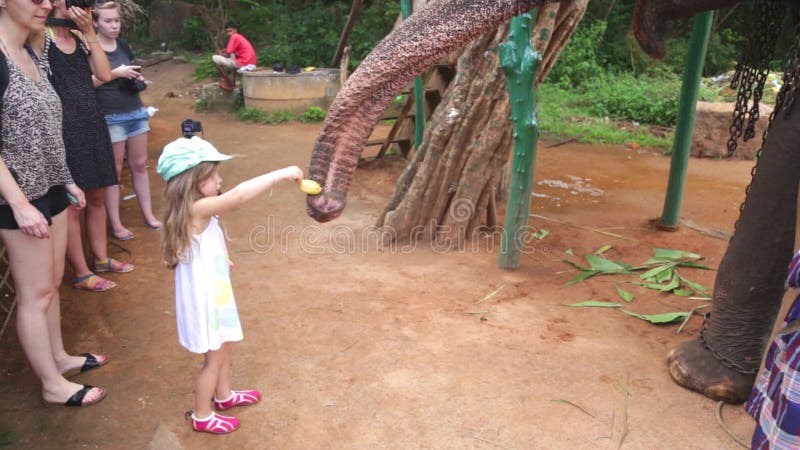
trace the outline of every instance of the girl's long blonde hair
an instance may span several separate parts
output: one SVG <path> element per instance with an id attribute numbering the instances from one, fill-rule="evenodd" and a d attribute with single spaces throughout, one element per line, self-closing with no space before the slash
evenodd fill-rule
<path id="1" fill-rule="evenodd" d="M 164 252 L 165 263 L 169 268 L 174 269 L 178 263 L 187 258 L 191 258 L 192 233 L 190 229 L 191 221 L 191 206 L 203 197 L 199 189 L 200 184 L 212 175 L 219 162 L 201 162 L 196 166 L 175 176 L 168 182 L 165 192 L 164 240 L 162 245 Z"/>

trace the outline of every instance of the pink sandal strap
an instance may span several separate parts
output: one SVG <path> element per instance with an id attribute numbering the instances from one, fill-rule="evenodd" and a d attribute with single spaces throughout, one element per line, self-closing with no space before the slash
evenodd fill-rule
<path id="1" fill-rule="evenodd" d="M 110 257 L 104 260 L 95 260 L 95 272 L 101 273 L 104 272 L 127 273 L 133 271 L 134 267 L 132 264 L 122 261 L 117 260 Z"/>
<path id="2" fill-rule="evenodd" d="M 217 410 L 225 410 L 237 406 L 248 406 L 259 402 L 261 397 L 260 391 L 254 390 L 250 390 L 238 391 L 232 390 L 229 398 L 222 400 L 214 399 L 214 405 Z"/>
<path id="3" fill-rule="evenodd" d="M 192 411 L 191 413 L 186 415 L 190 416 L 192 428 L 196 431 L 205 432 L 215 434 L 226 434 L 238 429 L 240 424 L 239 420 L 233 417 L 225 416 L 212 412 L 210 417 L 203 419 L 198 419 Z"/>
<path id="4" fill-rule="evenodd" d="M 73 287 L 76 289 L 84 290 L 92 292 L 103 292 L 111 289 L 115 287 L 116 283 L 110 280 L 100 277 L 93 273 L 88 274 L 77 278 L 73 278 L 72 283 Z"/>

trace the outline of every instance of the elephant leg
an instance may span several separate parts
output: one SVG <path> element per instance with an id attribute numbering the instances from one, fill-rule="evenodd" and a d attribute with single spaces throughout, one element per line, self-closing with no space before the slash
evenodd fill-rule
<path id="1" fill-rule="evenodd" d="M 701 336 L 674 349 L 668 357 L 669 370 L 673 379 L 682 386 L 698 391 L 711 398 L 731 403 L 740 403 L 746 400 L 751 390 L 782 299 L 787 268 L 793 252 L 797 205 L 798 182 L 800 178 L 800 120 L 793 116 L 787 121 L 783 110 L 773 121 L 765 142 L 733 236 L 720 264 L 715 283 L 712 304 L 712 313 Z"/>
<path id="2" fill-rule="evenodd" d="M 724 8 L 740 2 L 742 0 L 636 0 L 633 22 L 633 28 L 634 34 L 642 49 L 653 58 L 662 59 L 665 54 L 664 42 L 666 33 L 666 21 L 681 18 L 688 18 L 700 12 Z"/>

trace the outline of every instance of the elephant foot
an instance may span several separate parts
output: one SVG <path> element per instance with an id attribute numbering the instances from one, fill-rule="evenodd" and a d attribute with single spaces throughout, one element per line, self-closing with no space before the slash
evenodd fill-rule
<path id="1" fill-rule="evenodd" d="M 661 13 L 659 6 L 659 0 L 636 0 L 633 19 L 633 29 L 634 35 L 642 49 L 652 58 L 661 59 L 665 56 L 665 35 L 666 33 L 665 20 Z"/>
<path id="2" fill-rule="evenodd" d="M 712 399 L 737 404 L 746 401 L 751 391 L 756 378 L 756 374 L 743 374 L 725 366 L 698 340 L 682 343 L 679 347 L 672 350 L 668 356 L 668 364 L 670 375 L 676 383 L 686 388 L 699 392 Z"/>

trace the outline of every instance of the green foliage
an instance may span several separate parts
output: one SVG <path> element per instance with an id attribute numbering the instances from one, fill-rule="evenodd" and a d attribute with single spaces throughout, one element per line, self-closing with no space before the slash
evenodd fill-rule
<path id="1" fill-rule="evenodd" d="M 603 117 L 607 116 L 613 119 L 636 121 L 642 123 L 666 126 L 674 125 L 677 119 L 678 102 L 681 83 L 677 77 L 665 78 L 660 79 L 643 77 L 638 79 L 628 74 L 594 80 L 586 85 L 583 98 L 586 106 L 593 117 Z"/>
<path id="2" fill-rule="evenodd" d="M 246 122 L 250 122 L 266 124 L 277 124 L 296 121 L 305 123 L 310 122 L 318 122 L 323 121 L 326 115 L 326 111 L 318 107 L 311 107 L 303 113 L 295 113 L 284 111 L 273 112 L 269 113 L 253 107 L 237 109 L 236 115 L 239 120 Z"/>
<path id="3" fill-rule="evenodd" d="M 577 90 L 566 90 L 550 84 L 543 84 L 538 91 L 539 119 L 540 129 L 545 137 L 578 136 L 582 142 L 616 144 L 627 144 L 634 142 L 642 146 L 669 148 L 672 141 L 672 134 L 654 133 L 646 126 L 634 127 L 622 127 L 616 122 L 609 119 L 604 115 L 598 117 L 596 111 L 587 104 L 584 93 Z"/>
<path id="4" fill-rule="evenodd" d="M 210 45 L 213 41 L 211 40 L 207 30 L 203 23 L 201 18 L 197 17 L 193 17 L 183 23 L 181 33 L 180 46 L 188 50 L 197 51 L 208 50 Z"/>
<path id="5" fill-rule="evenodd" d="M 606 29 L 606 22 L 598 21 L 586 27 L 579 27 L 573 35 L 571 39 L 560 55 L 557 63 L 548 76 L 548 82 L 554 83 L 563 88 L 578 86 L 588 80 L 592 80 L 602 76 L 606 71 L 600 64 L 598 57 L 597 48 Z"/>
<path id="6" fill-rule="evenodd" d="M 312 106 L 306 111 L 300 115 L 299 120 L 304 123 L 309 122 L 320 122 L 324 120 L 326 116 L 326 111 L 320 107 Z"/>

